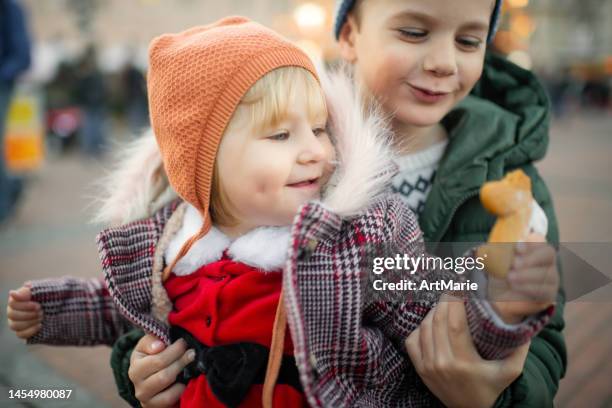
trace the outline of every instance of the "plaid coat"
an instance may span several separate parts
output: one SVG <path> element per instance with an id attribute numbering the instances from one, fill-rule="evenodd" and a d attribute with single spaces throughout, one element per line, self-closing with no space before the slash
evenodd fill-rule
<path id="1" fill-rule="evenodd" d="M 418 256 L 424 252 L 423 240 L 414 215 L 399 198 L 388 195 L 380 198 L 360 216 L 347 219 L 339 216 L 320 203 L 309 203 L 302 207 L 293 224 L 288 258 L 283 277 L 287 315 L 294 346 L 294 353 L 305 393 L 311 406 L 429 406 L 437 401 L 420 380 L 403 349 L 403 340 L 419 325 L 441 294 L 433 291 L 418 300 L 408 298 L 402 303 L 367 298 L 367 268 L 373 257 L 392 256 L 397 253 Z M 33 297 L 42 303 L 45 316 L 43 328 L 30 342 L 58 344 L 111 344 L 128 326 L 125 319 L 169 343 L 167 323 L 152 314 L 152 273 L 156 249 L 168 221 L 181 203 L 177 200 L 161 209 L 153 217 L 103 231 L 98 238 L 108 291 L 94 285 L 80 287 L 76 281 L 36 281 L 33 285 Z M 500 358 L 535 335 L 545 324 L 551 310 L 529 318 L 519 325 L 501 325 L 484 300 L 468 299 L 466 305 L 469 326 L 477 348 L 486 359 Z M 449 272 L 420 270 L 409 278 L 413 280 L 450 278 Z"/>
<path id="2" fill-rule="evenodd" d="M 294 354 L 305 394 L 311 406 L 361 406 L 372 407 L 395 406 L 430 406 L 440 404 L 420 380 L 404 350 L 403 341 L 417 327 L 442 294 L 431 290 L 418 298 L 411 296 L 376 296 L 369 288 L 373 258 L 405 254 L 410 257 L 418 257 L 425 253 L 424 243 L 414 214 L 397 198 L 381 192 L 389 185 L 388 165 L 393 156 L 379 144 L 370 142 L 372 123 L 357 122 L 358 112 L 337 111 L 343 105 L 332 100 L 329 104 L 331 116 L 348 119 L 331 124 L 335 135 L 349 134 L 351 139 L 336 138 L 336 147 L 343 166 L 331 180 L 333 191 L 327 191 L 323 202 L 312 202 L 302 206 L 293 223 L 287 260 L 283 273 L 283 285 L 288 321 L 294 346 Z M 128 329 L 129 322 L 169 343 L 168 327 L 163 317 L 169 312 L 159 278 L 163 263 L 163 247 L 181 224 L 184 211 L 179 199 L 163 206 L 151 216 L 100 232 L 98 241 L 107 290 L 100 282 L 73 279 L 38 281 L 32 284 L 33 298 L 42 304 L 45 317 L 41 331 L 30 339 L 29 343 L 66 344 L 110 344 Z M 475 345 L 482 356 L 491 359 L 502 357 L 537 333 L 546 324 L 550 309 L 517 325 L 505 325 L 493 312 L 487 301 L 466 298 L 468 323 Z M 413 275 L 398 275 L 418 282 L 424 280 L 458 279 L 452 271 L 420 270 Z M 330 92 L 331 97 L 347 100 L 346 92 Z M 348 140 L 362 138 L 351 146 Z"/>

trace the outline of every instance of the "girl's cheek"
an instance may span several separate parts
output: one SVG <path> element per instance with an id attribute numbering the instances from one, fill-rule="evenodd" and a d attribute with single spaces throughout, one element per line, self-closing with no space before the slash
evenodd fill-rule
<path id="1" fill-rule="evenodd" d="M 285 182 L 282 178 L 283 173 L 279 170 L 275 170 L 275 166 L 270 166 L 269 168 L 263 169 L 257 172 L 253 172 L 251 178 L 254 183 L 254 191 L 259 194 L 263 195 L 272 193 L 274 190 L 280 186 L 284 186 Z"/>
<path id="2" fill-rule="evenodd" d="M 256 182 L 256 186 L 255 190 L 256 194 L 265 195 L 269 189 L 267 184 L 266 180 L 258 180 L 260 181 Z"/>

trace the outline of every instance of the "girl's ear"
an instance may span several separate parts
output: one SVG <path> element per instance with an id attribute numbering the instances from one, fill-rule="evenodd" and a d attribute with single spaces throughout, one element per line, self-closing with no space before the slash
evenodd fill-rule
<path id="1" fill-rule="evenodd" d="M 341 29 L 339 34 L 338 41 L 340 49 L 340 54 L 343 59 L 347 62 L 352 64 L 357 61 L 357 54 L 355 49 L 356 37 L 358 33 L 358 28 L 354 16 L 349 14 L 346 20 Z"/>

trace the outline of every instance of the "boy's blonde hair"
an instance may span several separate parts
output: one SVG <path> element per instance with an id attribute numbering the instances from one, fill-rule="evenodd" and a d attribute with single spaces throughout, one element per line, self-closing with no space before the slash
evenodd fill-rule
<path id="1" fill-rule="evenodd" d="M 327 117 L 327 109 L 323 92 L 317 79 L 308 71 L 303 68 L 290 66 L 276 69 L 263 76 L 246 92 L 232 116 L 224 133 L 230 132 L 239 127 L 248 126 L 256 133 L 263 133 L 274 128 L 287 117 L 289 108 L 298 97 L 304 99 L 308 110 L 307 115 L 312 122 Z M 217 162 L 215 162 L 213 172 L 209 213 L 214 224 L 226 226 L 235 226 L 239 221 L 232 212 L 232 204 L 222 188 Z"/>

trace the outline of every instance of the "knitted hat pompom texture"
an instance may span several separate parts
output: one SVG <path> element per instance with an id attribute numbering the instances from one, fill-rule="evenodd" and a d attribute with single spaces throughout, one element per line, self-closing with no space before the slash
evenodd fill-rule
<path id="1" fill-rule="evenodd" d="M 157 140 L 169 182 L 179 196 L 199 210 L 205 220 L 202 235 L 210 228 L 210 219 L 208 215 L 213 168 L 218 146 L 224 131 L 233 113 L 244 95 L 255 82 L 269 72 L 280 67 L 293 66 L 301 67 L 309 71 L 317 78 L 316 71 L 310 58 L 299 48 L 275 32 L 244 17 L 235 16 L 222 19 L 209 25 L 195 27 L 179 33 L 161 35 L 151 42 L 149 50 L 149 69 L 147 77 L 151 123 Z"/>
<path id="2" fill-rule="evenodd" d="M 339 38 L 340 32 L 349 12 L 355 7 L 356 0 L 341 0 L 337 1 L 336 10 L 336 17 L 334 21 L 334 34 L 337 41 Z M 499 25 L 501 8 L 503 0 L 496 0 L 490 22 L 490 28 L 487 39 L 488 44 L 492 42 Z"/>

